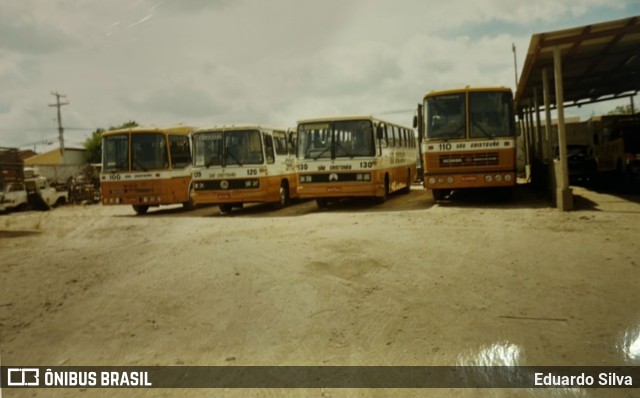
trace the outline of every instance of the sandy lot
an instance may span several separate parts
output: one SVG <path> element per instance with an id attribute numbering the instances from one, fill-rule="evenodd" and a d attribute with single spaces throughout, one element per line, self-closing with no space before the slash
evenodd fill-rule
<path id="1" fill-rule="evenodd" d="M 313 202 L 299 203 L 277 212 L 261 205 L 223 216 L 213 207 L 186 212 L 178 208 L 162 208 L 140 218 L 128 207 L 78 206 L 0 216 L 0 350 L 2 365 L 471 365 L 640 365 L 640 197 L 599 193 L 576 188 L 578 211 L 563 213 L 549 207 L 545 199 L 522 187 L 511 202 L 486 193 L 459 195 L 450 203 L 434 205 L 429 193 L 416 186 L 409 195 L 394 196 L 383 205 L 350 201 L 319 211 Z M 309 396 L 632 396 L 631 391 L 581 390 L 450 390 L 84 390 L 5 390 L 3 396 Z"/>

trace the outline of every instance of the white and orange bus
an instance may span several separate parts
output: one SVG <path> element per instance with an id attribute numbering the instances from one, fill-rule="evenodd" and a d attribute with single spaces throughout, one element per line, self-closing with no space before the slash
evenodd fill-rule
<path id="1" fill-rule="evenodd" d="M 297 191 L 302 199 L 316 199 L 317 207 L 324 208 L 330 201 L 351 197 L 373 197 L 382 202 L 394 191 L 409 192 L 416 170 L 417 141 L 413 129 L 369 116 L 354 115 L 317 118 L 298 121 L 297 162 L 300 183 Z"/>
<path id="2" fill-rule="evenodd" d="M 273 203 L 279 208 L 287 205 L 290 199 L 297 197 L 297 178 L 294 153 L 295 133 L 292 129 L 271 127 L 256 125 L 233 125 L 198 129 L 193 132 L 194 160 L 193 179 L 194 183 L 193 198 L 195 204 L 217 204 L 223 213 L 228 213 L 235 207 L 242 207 L 247 203 Z"/>
<path id="3" fill-rule="evenodd" d="M 191 170 L 191 156 L 189 135 L 193 128 L 185 126 L 163 127 L 136 127 L 109 131 L 102 134 L 102 154 L 101 193 L 103 205 L 131 205 L 137 214 L 145 214 L 150 207 L 180 203 L 187 208 L 193 206 L 190 198 Z"/>
<path id="4" fill-rule="evenodd" d="M 424 132 L 422 147 L 424 170 L 424 187 L 431 190 L 435 201 L 443 200 L 453 189 L 487 187 L 513 187 L 516 183 L 516 133 L 512 91 L 507 87 L 474 88 L 466 87 L 461 89 L 431 92 L 425 95 L 423 104 L 419 106 L 419 116 L 414 124 Z"/>

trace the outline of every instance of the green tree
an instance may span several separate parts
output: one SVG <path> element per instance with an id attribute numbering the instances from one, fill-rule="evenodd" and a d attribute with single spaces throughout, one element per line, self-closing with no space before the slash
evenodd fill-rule
<path id="1" fill-rule="evenodd" d="M 131 128 L 139 126 L 139 124 L 135 121 L 129 120 L 129 121 L 117 126 L 111 126 L 108 131 L 115 130 L 129 128 Z"/>
<path id="2" fill-rule="evenodd" d="M 608 111 L 608 115 L 617 115 L 628 114 L 632 114 L 632 109 L 630 104 L 626 105 L 622 105 L 618 106 L 609 112 Z"/>
<path id="3" fill-rule="evenodd" d="M 102 142 L 102 134 L 106 131 L 101 128 L 97 128 L 92 134 L 90 138 L 85 141 L 84 145 L 87 152 L 87 159 L 88 163 L 97 163 L 101 162 Z M 118 126 L 111 126 L 108 131 L 119 129 L 137 127 L 138 123 L 134 121 L 130 120 Z"/>
<path id="4" fill-rule="evenodd" d="M 101 155 L 102 143 L 101 139 L 102 133 L 106 130 L 99 128 L 92 133 L 90 138 L 85 141 L 84 146 L 87 152 L 87 163 L 99 163 L 101 160 Z"/>

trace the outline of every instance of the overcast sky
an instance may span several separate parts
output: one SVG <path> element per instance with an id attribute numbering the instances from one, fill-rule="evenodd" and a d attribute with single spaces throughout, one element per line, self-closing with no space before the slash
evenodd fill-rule
<path id="1" fill-rule="evenodd" d="M 511 44 L 515 42 L 519 77 L 531 34 L 640 15 L 639 0 L 285 0 L 0 0 L 0 146 L 32 148 L 35 141 L 58 139 L 52 90 L 65 94 L 70 104 L 61 108 L 67 145 L 79 147 L 95 128 L 107 128 L 133 119 L 142 125 L 178 123 L 200 126 L 249 122 L 293 127 L 298 119 L 331 114 L 372 113 L 410 126 L 415 106 L 427 91 L 470 85 L 502 85 L 515 88 L 514 64 Z"/>

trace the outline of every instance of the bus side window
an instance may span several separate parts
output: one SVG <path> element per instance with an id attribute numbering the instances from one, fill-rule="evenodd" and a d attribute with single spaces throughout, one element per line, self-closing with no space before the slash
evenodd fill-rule
<path id="1" fill-rule="evenodd" d="M 296 151 L 296 143 L 297 133 L 295 132 L 290 132 L 287 139 L 289 154 L 291 155 L 295 155 Z"/>
<path id="2" fill-rule="evenodd" d="M 275 162 L 274 149 L 273 140 L 271 136 L 272 135 L 264 134 L 265 151 L 266 159 L 268 164 L 272 164 Z"/>
<path id="3" fill-rule="evenodd" d="M 174 168 L 183 168 L 187 166 L 191 163 L 191 155 L 189 143 L 189 138 L 184 136 L 170 135 L 170 155 L 172 160 L 172 164 Z"/>
<path id="4" fill-rule="evenodd" d="M 285 133 L 281 132 L 277 132 L 273 134 L 273 138 L 275 146 L 275 151 L 277 155 L 287 155 L 288 151 Z"/>
<path id="5" fill-rule="evenodd" d="M 395 126 L 388 126 L 390 133 L 389 135 L 392 137 L 391 140 L 391 145 L 392 147 L 396 147 L 398 143 L 397 139 L 397 135 L 396 130 L 394 127 Z"/>

